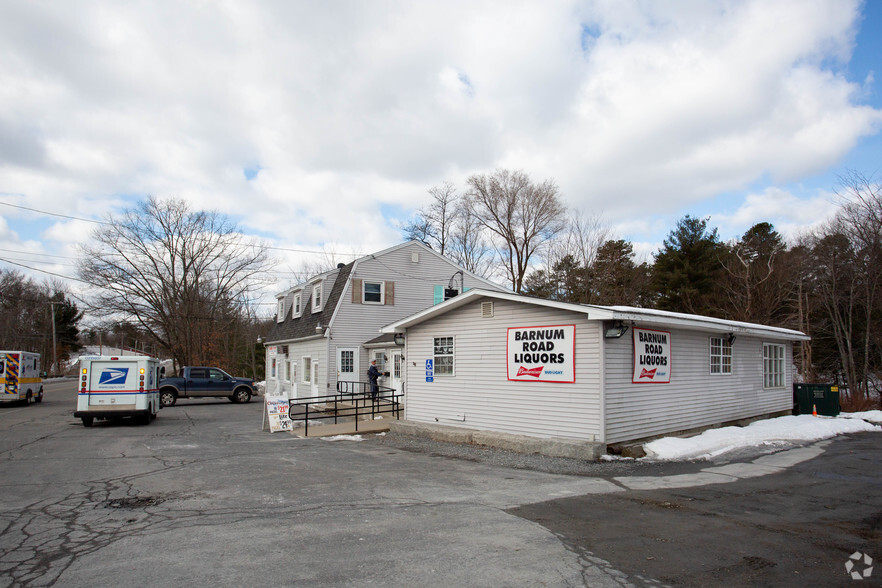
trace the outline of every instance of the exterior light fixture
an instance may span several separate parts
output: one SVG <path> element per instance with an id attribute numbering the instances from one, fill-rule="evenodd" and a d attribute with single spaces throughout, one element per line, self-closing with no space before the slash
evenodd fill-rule
<path id="1" fill-rule="evenodd" d="M 727 337 L 727 341 L 730 347 L 735 343 L 736 337 L 733 333 L 729 333 Z"/>
<path id="2" fill-rule="evenodd" d="M 323 334 L 323 327 L 321 323 L 317 323 L 317 324 L 315 328 L 315 332 L 318 336 L 319 335 Z"/>
<path id="3" fill-rule="evenodd" d="M 405 343 L 405 337 L 403 333 L 395 333 L 393 336 L 393 341 L 395 345 L 399 346 L 403 346 Z"/>
<path id="4" fill-rule="evenodd" d="M 611 326 L 607 327 L 604 332 L 604 338 L 609 339 L 616 339 L 622 337 L 626 333 L 630 326 L 624 324 L 622 321 L 618 321 Z"/>

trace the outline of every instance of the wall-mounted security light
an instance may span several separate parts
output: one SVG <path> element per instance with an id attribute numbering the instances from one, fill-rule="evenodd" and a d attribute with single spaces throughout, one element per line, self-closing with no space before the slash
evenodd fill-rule
<path id="1" fill-rule="evenodd" d="M 604 332 L 604 338 L 610 339 L 614 339 L 622 337 L 626 333 L 630 326 L 624 324 L 622 321 L 618 321 L 611 326 L 607 327 Z"/>
<path id="2" fill-rule="evenodd" d="M 727 341 L 729 346 L 731 347 L 734 343 L 736 339 L 736 337 L 733 333 L 729 333 L 727 337 Z"/>

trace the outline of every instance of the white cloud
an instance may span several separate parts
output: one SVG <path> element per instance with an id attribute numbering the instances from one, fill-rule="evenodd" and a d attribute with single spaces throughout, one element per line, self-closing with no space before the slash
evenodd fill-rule
<path id="1" fill-rule="evenodd" d="M 882 113 L 862 103 L 872 92 L 873 76 L 852 83 L 839 72 L 850 58 L 860 17 L 857 0 L 757 2 L 692 3 L 584 2 L 541 4 L 532 2 L 374 3 L 234 2 L 220 4 L 156 2 L 51 4 L 35 2 L 5 5 L 0 32 L 0 193 L 20 195 L 3 199 L 59 213 L 98 218 L 136 195 L 176 196 L 236 216 L 246 228 L 267 236 L 277 245 L 314 248 L 330 241 L 368 251 L 396 243 L 400 236 L 383 211 L 413 209 L 427 201 L 426 189 L 448 178 L 461 185 L 466 176 L 504 166 L 524 169 L 538 179 L 555 178 L 569 204 L 588 211 L 602 211 L 621 236 L 639 241 L 638 250 L 656 250 L 657 235 L 621 231 L 630 226 L 658 229 L 659 220 L 722 193 L 736 193 L 766 177 L 775 185 L 817 176 L 833 167 L 865 136 L 878 131 Z M 736 231 L 738 216 L 758 218 L 765 210 L 748 196 L 743 209 L 727 220 Z M 783 231 L 814 220 L 791 215 L 775 225 Z M 49 231 L 43 238 L 67 244 L 71 236 Z M 807 206 L 791 194 L 791 209 Z M 261 169 L 250 181 L 243 170 Z"/>
<path id="2" fill-rule="evenodd" d="M 821 192 L 809 198 L 798 198 L 790 192 L 775 187 L 771 187 L 758 194 L 748 194 L 739 208 L 732 215 L 714 214 L 711 218 L 711 224 L 718 227 L 721 239 L 738 238 L 748 229 L 759 222 L 771 222 L 778 232 L 787 239 L 792 239 L 821 226 L 835 215 L 838 209 L 834 193 L 828 192 Z"/>

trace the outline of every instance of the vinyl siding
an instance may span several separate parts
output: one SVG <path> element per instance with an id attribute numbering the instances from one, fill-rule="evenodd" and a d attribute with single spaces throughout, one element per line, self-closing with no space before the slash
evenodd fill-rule
<path id="1" fill-rule="evenodd" d="M 302 383 L 302 358 L 308 356 L 319 363 L 319 371 L 318 394 L 322 395 L 334 393 L 328 389 L 329 384 L 325 375 L 328 363 L 327 355 L 328 345 L 328 340 L 321 337 L 309 340 L 288 344 L 288 355 L 267 356 L 266 374 L 270 374 L 270 362 L 273 356 L 279 361 L 288 361 L 293 359 L 297 361 L 297 377 L 293 383 L 298 384 L 298 398 L 309 396 L 309 391 L 304 391 L 305 384 Z M 276 378 L 267 380 L 267 392 L 274 393 L 288 394 L 292 388 L 291 384 Z"/>
<path id="2" fill-rule="evenodd" d="M 785 387 L 763 390 L 763 339 L 739 335 L 733 345 L 733 373 L 729 375 L 710 374 L 709 349 L 710 333 L 652 327 L 671 332 L 671 378 L 668 384 L 632 384 L 633 362 L 633 330 L 622 338 L 604 340 L 606 415 L 606 443 L 613 443 L 637 439 L 771 413 L 792 408 L 792 345 L 785 342 Z"/>
<path id="3" fill-rule="evenodd" d="M 331 350 L 333 361 L 336 362 L 336 348 L 359 348 L 359 369 L 362 373 L 359 379 L 366 380 L 366 372 L 369 365 L 368 352 L 361 344 L 378 336 L 382 327 L 430 307 L 433 303 L 434 285 L 447 285 L 454 274 L 459 268 L 452 262 L 436 255 L 414 242 L 372 258 L 359 260 L 352 272 L 350 282 L 341 298 L 340 307 L 333 321 L 331 332 Z M 353 299 L 360 300 L 360 294 L 354 295 L 352 291 L 352 281 L 382 281 L 387 283 L 387 296 L 389 291 L 389 282 L 394 282 L 394 299 L 392 304 L 367 304 L 353 303 Z M 466 288 L 504 289 L 476 279 L 466 274 L 463 279 Z M 337 373 L 336 365 L 328 364 L 328 378 L 332 389 L 336 384 Z M 412 262 L 412 253 L 418 253 L 418 262 Z M 456 284 L 458 288 L 460 277 L 456 276 Z"/>
<path id="4" fill-rule="evenodd" d="M 415 421 L 542 437 L 560 437 L 592 441 L 602 441 L 600 342 L 600 325 L 587 319 L 585 314 L 537 307 L 523 303 L 494 300 L 494 317 L 481 319 L 481 298 L 475 302 L 408 329 L 405 355 L 406 393 L 406 418 Z M 507 381 L 506 343 L 508 327 L 549 325 L 576 324 L 575 364 L 576 380 L 575 384 Z M 425 360 L 433 356 L 433 338 L 455 336 L 454 376 L 436 376 L 433 383 L 426 383 Z"/>

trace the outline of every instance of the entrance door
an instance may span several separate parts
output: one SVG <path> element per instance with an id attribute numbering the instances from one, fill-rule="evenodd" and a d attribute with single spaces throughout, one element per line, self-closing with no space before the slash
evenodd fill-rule
<path id="1" fill-rule="evenodd" d="M 395 389 L 397 395 L 403 393 L 402 382 L 402 375 L 403 371 L 402 354 L 401 350 L 393 350 L 391 353 L 391 365 L 389 366 L 390 370 L 390 379 L 389 386 Z"/>
<path id="2" fill-rule="evenodd" d="M 311 364 L 311 393 L 312 397 L 317 397 L 319 394 L 319 384 L 318 380 L 319 372 L 319 362 L 314 360 Z"/>
<path id="3" fill-rule="evenodd" d="M 358 357 L 358 350 L 355 348 L 341 348 L 337 347 L 337 382 L 355 382 L 359 381 Z"/>

